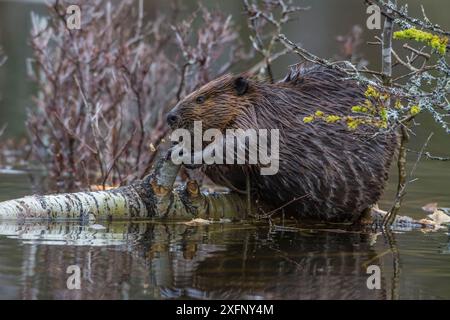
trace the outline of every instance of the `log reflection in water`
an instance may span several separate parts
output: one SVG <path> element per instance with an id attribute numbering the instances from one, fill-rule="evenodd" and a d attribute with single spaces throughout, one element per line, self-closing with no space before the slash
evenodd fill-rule
<path id="1" fill-rule="evenodd" d="M 188 226 L 181 223 L 135 223 L 125 222 L 106 224 L 104 230 L 97 230 L 88 225 L 54 223 L 0 224 L 0 234 L 24 242 L 23 249 L 20 298 L 95 299 L 157 298 L 208 298 L 319 299 L 333 298 L 340 299 L 390 299 L 391 277 L 383 276 L 383 267 L 390 268 L 392 264 L 381 260 L 391 259 L 389 255 L 377 256 L 389 247 L 382 242 L 373 246 L 373 234 L 314 231 L 289 232 L 272 230 L 268 228 L 239 224 L 222 224 L 203 226 Z M 382 290 L 369 290 L 366 285 L 368 276 L 365 265 L 367 261 L 382 267 Z M 81 290 L 68 290 L 66 284 L 68 275 L 65 268 L 74 264 L 80 266 L 82 273 Z"/>

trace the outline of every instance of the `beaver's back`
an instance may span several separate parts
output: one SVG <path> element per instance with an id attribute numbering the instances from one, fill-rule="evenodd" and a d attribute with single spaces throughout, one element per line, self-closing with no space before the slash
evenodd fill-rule
<path id="1" fill-rule="evenodd" d="M 251 175 L 252 191 L 260 200 L 274 208 L 279 207 L 298 197 L 309 195 L 287 206 L 288 211 L 297 217 L 318 220 L 337 221 L 354 220 L 367 208 L 378 201 L 384 188 L 390 166 L 397 144 L 396 133 L 381 133 L 376 127 L 362 126 L 354 131 L 348 129 L 345 123 L 326 123 L 322 120 L 304 124 L 303 118 L 312 115 L 317 110 L 321 110 L 324 114 L 343 116 L 351 114 L 351 107 L 365 101 L 364 89 L 351 80 L 345 80 L 341 73 L 330 68 L 314 67 L 308 69 L 294 68 L 281 83 L 261 85 L 254 95 L 254 104 L 245 114 L 238 117 L 233 127 L 245 129 L 279 129 L 280 137 L 279 157 L 280 161 L 279 173 L 271 176 L 262 176 L 257 168 L 246 166 L 215 165 L 205 167 L 205 173 L 216 183 L 241 189 L 245 188 L 245 172 Z"/>

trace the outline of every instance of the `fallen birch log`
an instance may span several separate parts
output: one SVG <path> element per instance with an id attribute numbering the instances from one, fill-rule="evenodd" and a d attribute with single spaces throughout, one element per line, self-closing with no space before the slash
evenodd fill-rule
<path id="1" fill-rule="evenodd" d="M 168 156 L 158 161 L 153 173 L 131 185 L 105 191 L 84 192 L 48 195 L 35 195 L 0 203 L 0 220 L 96 220 L 109 219 L 120 220 L 162 218 L 175 219 L 179 218 L 184 219 L 200 218 L 217 220 L 224 219 L 241 219 L 248 210 L 247 200 L 245 196 L 233 193 L 212 193 L 206 194 L 201 192 L 196 181 L 190 181 L 182 187 L 172 189 L 180 167 L 172 163 Z"/>
<path id="2" fill-rule="evenodd" d="M 248 196 L 232 192 L 216 193 L 202 193 L 196 181 L 190 180 L 183 186 L 174 189 L 174 185 L 180 166 L 173 163 L 168 154 L 158 161 L 152 173 L 142 180 L 136 182 L 131 185 L 105 191 L 84 192 L 48 195 L 35 195 L 0 203 L 0 220 L 24 221 L 37 220 L 63 221 L 80 220 L 98 221 L 105 220 L 141 220 L 157 218 L 174 220 L 178 219 L 189 220 L 194 219 L 223 220 L 240 220 L 259 216 L 257 210 L 264 211 L 262 207 L 248 202 Z M 440 227 L 427 219 L 418 221 L 405 216 L 397 216 L 393 225 L 393 229 L 407 230 L 425 228 L 434 229 Z M 386 212 L 373 208 L 370 214 L 370 219 L 361 224 L 379 226 Z M 263 214 L 261 217 L 268 218 Z"/>

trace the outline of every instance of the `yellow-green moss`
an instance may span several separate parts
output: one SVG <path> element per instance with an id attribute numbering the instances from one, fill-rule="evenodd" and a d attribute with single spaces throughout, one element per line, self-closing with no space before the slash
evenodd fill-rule
<path id="1" fill-rule="evenodd" d="M 309 123 L 313 121 L 314 119 L 314 117 L 312 116 L 306 116 L 308 117 L 304 117 L 303 120 L 304 123 Z"/>
<path id="2" fill-rule="evenodd" d="M 340 120 L 341 118 L 340 116 L 332 115 L 328 115 L 325 119 L 326 122 L 329 123 L 334 123 Z"/>
<path id="3" fill-rule="evenodd" d="M 418 105 L 415 105 L 411 106 L 411 107 L 409 111 L 412 116 L 413 114 L 413 116 L 418 114 L 419 112 L 420 114 L 421 109 Z"/>
<path id="4" fill-rule="evenodd" d="M 315 112 L 315 116 L 319 117 L 323 117 L 324 115 L 324 113 L 322 111 L 318 110 Z"/>
<path id="5" fill-rule="evenodd" d="M 369 98 L 370 97 L 376 98 L 379 97 L 380 94 L 378 90 L 372 86 L 370 85 L 368 85 L 367 90 L 365 92 L 365 96 Z"/>
<path id="6" fill-rule="evenodd" d="M 424 43 L 429 46 L 436 50 L 439 54 L 444 55 L 446 54 L 448 39 L 447 37 L 440 37 L 424 31 L 413 28 L 395 32 L 394 33 L 394 39 L 414 40 L 415 41 Z"/>
<path id="7" fill-rule="evenodd" d="M 381 119 L 384 121 L 387 121 L 388 117 L 387 111 L 386 108 L 382 107 L 380 110 L 379 114 Z"/>
<path id="8" fill-rule="evenodd" d="M 368 113 L 366 112 L 368 112 L 368 108 L 363 106 L 357 105 L 358 106 L 353 106 L 352 108 L 352 112 Z"/>
<path id="9" fill-rule="evenodd" d="M 351 130 L 353 130 L 357 129 L 360 124 L 360 120 L 352 117 L 347 117 L 346 122 L 347 123 L 347 127 Z"/>
<path id="10" fill-rule="evenodd" d="M 375 86 L 368 85 L 365 92 L 366 99 L 359 105 L 355 105 L 350 108 L 354 115 L 342 116 L 331 114 L 325 114 L 322 110 L 317 110 L 312 114 L 303 118 L 303 123 L 310 123 L 314 121 L 322 121 L 328 123 L 335 123 L 340 121 L 344 122 L 349 130 L 356 130 L 361 125 L 368 125 L 380 128 L 387 128 L 388 124 L 388 111 L 386 107 L 386 102 L 389 101 L 390 97 L 389 93 L 380 92 Z"/>
<path id="11" fill-rule="evenodd" d="M 394 106 L 395 109 L 402 109 L 403 107 L 403 106 L 400 100 L 396 100 Z"/>

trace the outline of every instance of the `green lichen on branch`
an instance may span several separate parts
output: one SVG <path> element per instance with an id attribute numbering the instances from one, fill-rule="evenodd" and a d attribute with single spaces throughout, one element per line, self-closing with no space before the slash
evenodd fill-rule
<path id="1" fill-rule="evenodd" d="M 417 104 L 407 105 L 403 105 L 400 99 L 396 99 L 393 108 L 389 106 L 392 96 L 388 93 L 384 93 L 373 86 L 368 85 L 364 93 L 365 99 L 363 103 L 351 107 L 351 114 L 345 116 L 330 114 L 326 114 L 322 111 L 318 110 L 313 114 L 303 118 L 303 123 L 310 123 L 314 121 L 322 121 L 326 123 L 336 123 L 342 121 L 349 130 L 355 130 L 361 125 L 368 125 L 376 128 L 383 129 L 389 128 L 389 113 L 394 114 L 398 117 L 401 114 L 410 116 L 414 116 L 420 113 L 421 109 Z"/>
<path id="2" fill-rule="evenodd" d="M 445 56 L 446 52 L 448 42 L 448 38 L 444 36 L 438 36 L 431 33 L 416 29 L 417 28 L 411 28 L 395 32 L 394 31 L 393 39 L 409 40 L 413 40 L 419 42 L 424 43 L 429 46 L 436 50 L 440 54 Z"/>
<path id="3" fill-rule="evenodd" d="M 346 124 L 347 128 L 350 130 L 356 130 L 361 124 L 371 125 L 380 128 L 387 128 L 387 122 L 388 120 L 386 108 L 386 102 L 389 98 L 389 95 L 381 93 L 374 87 L 369 85 L 366 90 L 364 104 L 356 105 L 351 108 L 352 114 L 344 116 L 329 114 L 325 114 L 319 110 L 312 115 L 303 118 L 303 123 L 309 123 L 315 120 L 320 120 L 329 123 L 336 123 L 341 121 Z"/>

